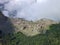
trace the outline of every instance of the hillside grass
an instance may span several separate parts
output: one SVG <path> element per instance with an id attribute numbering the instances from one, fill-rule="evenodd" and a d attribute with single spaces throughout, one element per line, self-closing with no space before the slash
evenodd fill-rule
<path id="1" fill-rule="evenodd" d="M 9 45 L 60 45 L 60 24 L 53 24 L 55 25 L 51 25 L 49 30 L 47 30 L 45 34 L 40 34 L 32 37 L 28 37 L 26 36 L 22 33 L 20 32 L 16 32 L 18 33 L 8 35 Z M 10 38 L 9 39 L 9 37 L 10 37 Z"/>

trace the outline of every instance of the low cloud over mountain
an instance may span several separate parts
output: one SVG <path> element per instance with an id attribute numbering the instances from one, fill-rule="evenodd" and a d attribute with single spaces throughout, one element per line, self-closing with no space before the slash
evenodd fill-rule
<path id="1" fill-rule="evenodd" d="M 4 4 L 4 1 L 7 2 L 5 1 L 10 1 L 8 3 L 3 6 L 5 7 L 3 8 L 7 10 L 2 12 L 7 16 L 12 12 L 16 11 L 17 13 L 16 12 L 16 17 L 24 18 L 28 20 L 37 20 L 43 18 L 49 18 L 55 20 L 60 20 L 60 8 L 59 3 L 60 5 L 60 0 L 5 0 L 0 0 L 0 2 L 2 2 Z M 14 14 L 14 13 L 13 12 L 13 14 Z"/>

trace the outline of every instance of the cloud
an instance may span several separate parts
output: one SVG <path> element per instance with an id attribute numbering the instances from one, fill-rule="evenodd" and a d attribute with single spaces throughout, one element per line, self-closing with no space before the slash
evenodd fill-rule
<path id="1" fill-rule="evenodd" d="M 10 0 L 8 0 L 0 0 L 0 4 L 6 2 Z"/>
<path id="2" fill-rule="evenodd" d="M 7 11 L 3 11 L 4 14 L 8 16 L 8 11 L 11 12 L 13 10 L 17 10 L 17 17 L 24 18 L 28 20 L 37 20 L 43 18 L 49 18 L 55 20 L 60 20 L 60 5 L 59 7 L 60 3 L 60 0 L 39 0 L 41 1 L 37 0 L 10 0 L 8 4 L 5 5 L 5 9 L 9 10 Z"/>
<path id="3" fill-rule="evenodd" d="M 20 15 L 18 16 L 19 18 L 19 16 L 24 17 L 19 14 L 19 13 L 21 13 L 22 12 L 23 14 L 22 10 L 23 10 L 28 7 L 34 3 L 34 0 L 12 0 L 10 1 L 9 2 L 9 3 L 5 5 L 5 9 L 7 9 L 7 11 L 3 11 L 4 13 L 8 12 L 8 13 L 14 10 L 17 10 L 18 14 Z"/>

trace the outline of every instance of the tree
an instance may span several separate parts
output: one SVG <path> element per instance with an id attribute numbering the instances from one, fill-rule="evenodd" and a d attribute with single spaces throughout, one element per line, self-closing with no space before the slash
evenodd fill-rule
<path id="1" fill-rule="evenodd" d="M 9 36 L 10 38 L 10 45 L 60 45 L 60 22 L 59 24 L 55 24 L 51 25 L 49 30 L 47 30 L 45 34 L 40 34 L 32 37 L 28 37 L 23 34 L 24 33 L 18 32 Z"/>
<path id="2" fill-rule="evenodd" d="M 49 41 L 49 45 L 60 45 L 60 23 L 58 24 L 54 24 L 50 26 L 50 28 L 46 33 Z"/>

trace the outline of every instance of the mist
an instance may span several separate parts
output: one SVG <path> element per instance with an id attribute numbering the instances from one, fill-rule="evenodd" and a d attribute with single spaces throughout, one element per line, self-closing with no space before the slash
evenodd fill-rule
<path id="1" fill-rule="evenodd" d="M 35 21 L 35 20 L 38 20 L 43 18 L 48 18 L 48 19 L 51 19 L 56 21 L 60 21 L 60 0 L 0 0 L 0 4 L 4 4 L 4 10 L 2 10 L 3 13 L 5 16 L 9 17 L 9 16 L 12 13 L 12 15 L 15 15 L 15 17 L 17 17 L 17 18 L 23 18 L 30 21 L 31 20 Z M 7 2 L 8 1 L 8 3 L 4 4 L 4 2 Z M 14 13 L 15 10 L 16 12 Z M 16 14 L 15 14 L 16 13 Z"/>

